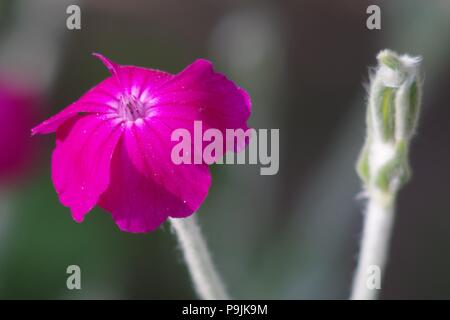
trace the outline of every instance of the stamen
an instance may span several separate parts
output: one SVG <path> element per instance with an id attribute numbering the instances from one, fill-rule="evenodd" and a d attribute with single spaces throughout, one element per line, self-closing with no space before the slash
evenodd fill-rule
<path id="1" fill-rule="evenodd" d="M 127 121 L 135 121 L 139 119 L 144 118 L 148 115 L 149 108 L 146 103 L 139 100 L 133 95 L 122 95 L 119 102 L 118 111 L 118 115 L 122 118 Z"/>

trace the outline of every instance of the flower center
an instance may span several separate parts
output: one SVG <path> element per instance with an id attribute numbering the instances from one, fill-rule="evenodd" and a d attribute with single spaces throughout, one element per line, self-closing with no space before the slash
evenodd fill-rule
<path id="1" fill-rule="evenodd" d="M 139 119 L 145 118 L 148 114 L 149 109 L 145 102 L 143 102 L 138 99 L 133 95 L 124 95 L 120 97 L 118 108 L 118 116 L 127 121 L 135 121 Z"/>

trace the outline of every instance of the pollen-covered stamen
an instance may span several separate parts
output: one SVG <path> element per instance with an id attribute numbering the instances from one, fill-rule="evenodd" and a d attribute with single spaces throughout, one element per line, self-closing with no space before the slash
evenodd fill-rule
<path id="1" fill-rule="evenodd" d="M 149 107 L 146 103 L 141 101 L 133 95 L 122 95 L 120 98 L 117 110 L 118 116 L 127 121 L 133 121 L 147 117 L 148 113 Z"/>

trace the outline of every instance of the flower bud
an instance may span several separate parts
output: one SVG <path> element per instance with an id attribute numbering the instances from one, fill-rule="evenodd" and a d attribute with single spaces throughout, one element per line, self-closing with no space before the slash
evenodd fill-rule
<path id="1" fill-rule="evenodd" d="M 371 80 L 368 103 L 367 118 L 367 137 L 357 165 L 357 171 L 366 187 L 375 187 L 386 193 L 396 192 L 409 179 L 410 171 L 408 160 L 408 152 L 410 141 L 415 131 L 419 114 L 421 95 L 421 83 L 418 77 L 418 71 L 421 61 L 420 57 L 401 56 L 389 50 L 382 50 L 377 57 L 379 64 Z"/>

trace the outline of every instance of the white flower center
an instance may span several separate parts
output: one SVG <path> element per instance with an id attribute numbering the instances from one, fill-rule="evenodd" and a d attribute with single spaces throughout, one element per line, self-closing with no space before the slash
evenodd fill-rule
<path id="1" fill-rule="evenodd" d="M 120 98 L 117 110 L 118 116 L 127 121 L 134 121 L 145 118 L 149 115 L 150 106 L 146 103 L 140 100 L 133 95 L 122 95 Z"/>

